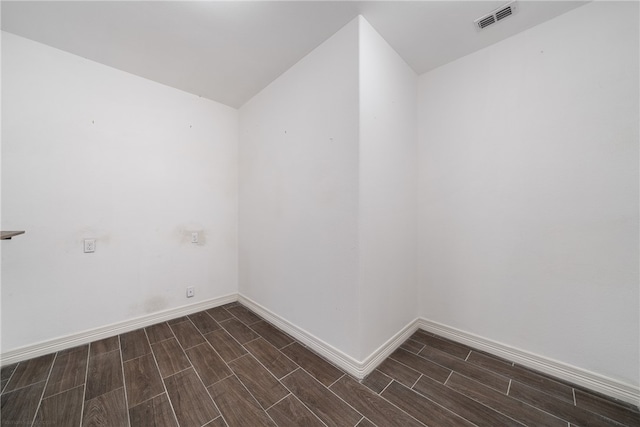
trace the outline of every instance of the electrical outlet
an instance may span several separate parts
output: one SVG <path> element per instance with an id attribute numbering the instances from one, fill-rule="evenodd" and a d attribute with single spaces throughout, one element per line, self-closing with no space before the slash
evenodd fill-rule
<path id="1" fill-rule="evenodd" d="M 198 243 L 198 232 L 192 232 L 191 237 L 191 243 Z"/>
<path id="2" fill-rule="evenodd" d="M 95 239 L 84 239 L 84 253 L 91 253 L 95 252 L 96 247 L 96 243 Z"/>
<path id="3" fill-rule="evenodd" d="M 192 285 L 191 287 L 187 287 L 186 292 L 187 299 L 188 298 L 194 297 L 194 288 Z"/>

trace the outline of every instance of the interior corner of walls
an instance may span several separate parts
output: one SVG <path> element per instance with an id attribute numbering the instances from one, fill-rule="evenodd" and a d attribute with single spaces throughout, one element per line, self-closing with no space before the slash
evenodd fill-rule
<path id="1" fill-rule="evenodd" d="M 383 343 L 372 351 L 367 351 L 360 357 L 355 357 L 328 343 L 321 338 L 311 333 L 244 295 L 240 293 L 238 301 L 268 321 L 328 360 L 348 373 L 358 379 L 363 379 L 369 374 L 418 329 L 419 318 L 416 318 L 404 325 Z"/>
<path id="2" fill-rule="evenodd" d="M 297 340 L 308 346 L 314 351 L 333 363 L 337 366 L 358 378 L 362 378 L 361 369 L 362 363 L 355 357 L 322 339 L 322 338 L 293 323 L 286 318 L 274 312 L 244 295 L 240 294 L 238 301 L 278 328 L 290 335 Z"/>
<path id="3" fill-rule="evenodd" d="M 358 139 L 357 58 L 357 19 L 354 18 L 282 74 L 240 108 L 239 205 L 239 291 L 298 326 L 349 352 L 352 314 L 348 308 L 353 299 L 357 232 L 357 143 Z"/>

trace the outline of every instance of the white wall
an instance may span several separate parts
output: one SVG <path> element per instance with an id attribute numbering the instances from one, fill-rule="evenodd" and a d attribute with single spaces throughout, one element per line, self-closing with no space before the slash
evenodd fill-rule
<path id="1" fill-rule="evenodd" d="M 276 314 L 360 361 L 417 315 L 637 386 L 639 373 L 638 214 L 638 3 L 593 3 L 425 75 L 420 77 L 416 118 L 416 77 L 362 17 L 353 21 L 256 96 L 238 111 L 8 34 L 2 39 L 2 229 L 27 229 L 27 234 L 2 244 L 2 351 L 239 291 Z M 97 238 L 97 253 L 82 254 L 82 238 Z M 196 286 L 196 298 L 188 301 L 183 294 L 186 286 Z M 201 232 L 201 245 L 189 244 L 190 231 Z M 416 188 L 418 212 L 416 245 Z"/>
<path id="2" fill-rule="evenodd" d="M 417 76 L 363 18 L 358 17 L 240 109 L 240 293 L 357 360 L 364 359 L 415 318 L 416 314 L 416 166 L 417 132 L 416 128 Z"/>
<path id="3" fill-rule="evenodd" d="M 358 248 L 357 214 L 358 213 L 358 26 L 354 20 L 282 75 L 240 109 L 240 137 L 239 166 L 240 172 L 239 223 L 240 259 L 239 289 L 242 294 L 318 338 L 348 354 L 355 355 L 358 350 L 357 300 Z"/>
<path id="4" fill-rule="evenodd" d="M 2 243 L 2 352 L 42 341 L 237 292 L 237 110 L 8 34 L 2 35 L 2 229 L 26 229 L 26 234 Z M 91 255 L 82 253 L 83 238 L 97 238 L 97 251 Z M 190 231 L 200 231 L 200 244 L 190 244 Z M 186 300 L 185 286 L 195 286 L 196 297 Z"/>
<path id="5" fill-rule="evenodd" d="M 360 17 L 360 61 L 359 65 L 360 109 L 359 113 L 360 133 L 359 156 L 359 254 L 360 288 L 359 297 L 361 336 L 362 343 L 359 358 L 363 359 L 417 317 L 416 259 L 417 251 L 416 227 L 417 215 L 416 185 L 417 178 L 417 75 L 373 28 L 364 18 Z"/>
<path id="6" fill-rule="evenodd" d="M 419 263 L 421 312 L 425 318 L 638 386 L 639 369 L 638 206 L 638 74 L 638 3 L 595 2 L 419 77 L 420 240 Z"/>

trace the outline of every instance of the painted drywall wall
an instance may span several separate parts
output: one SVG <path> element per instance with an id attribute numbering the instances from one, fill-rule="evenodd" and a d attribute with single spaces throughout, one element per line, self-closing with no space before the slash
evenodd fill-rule
<path id="1" fill-rule="evenodd" d="M 358 361 L 363 360 L 415 318 L 417 306 L 414 296 L 416 292 L 416 138 L 417 76 L 363 18 L 358 17 L 240 109 L 240 293 Z"/>
<path id="2" fill-rule="evenodd" d="M 245 296 L 318 338 L 350 355 L 358 353 L 357 297 L 358 233 L 358 24 L 354 20 L 304 58 L 247 103 L 240 110 L 239 187 L 239 238 L 240 246 L 239 292 Z"/>
<path id="3" fill-rule="evenodd" d="M 237 292 L 237 110 L 63 52 L 4 32 L 2 43 L 2 229 L 26 229 L 26 234 L 2 244 L 2 352 L 42 341 Z M 83 254 L 82 239 L 96 238 L 96 253 Z M 186 300 L 185 286 L 195 286 L 196 297 Z M 190 243 L 192 230 L 199 232 L 199 244 Z"/>
<path id="4" fill-rule="evenodd" d="M 638 4 L 634 2 L 594 2 L 419 77 L 419 282 L 422 317 L 636 386 L 639 378 L 638 193 L 638 72 Z"/>
<path id="5" fill-rule="evenodd" d="M 360 131 L 359 154 L 359 293 L 361 348 L 360 361 L 370 354 L 417 317 L 416 281 L 417 229 L 417 75 L 363 17 L 359 19 L 359 115 Z"/>

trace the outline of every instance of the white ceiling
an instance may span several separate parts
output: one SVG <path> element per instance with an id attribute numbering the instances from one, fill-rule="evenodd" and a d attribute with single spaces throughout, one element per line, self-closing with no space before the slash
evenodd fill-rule
<path id="1" fill-rule="evenodd" d="M 480 32 L 475 30 L 472 23 L 474 19 L 504 4 L 506 0 L 494 1 L 150 1 L 1 1 L 2 30 L 40 42 L 139 76 L 238 108 L 299 60 L 359 14 L 363 15 L 416 72 L 420 74 L 513 35 L 583 4 L 576 1 L 519 1 L 517 14 Z"/>

